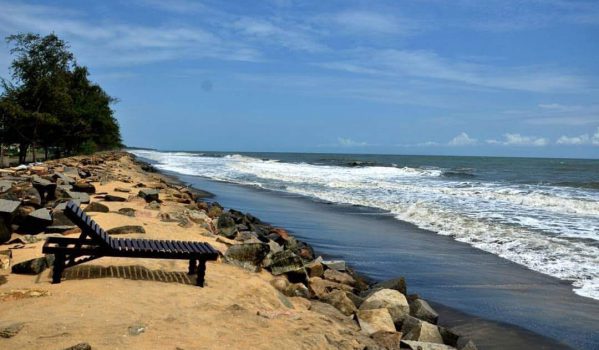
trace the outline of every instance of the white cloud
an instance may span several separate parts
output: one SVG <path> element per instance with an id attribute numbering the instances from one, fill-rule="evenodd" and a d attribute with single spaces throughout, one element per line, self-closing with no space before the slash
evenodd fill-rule
<path id="1" fill-rule="evenodd" d="M 530 136 L 526 136 L 516 133 L 507 133 L 502 136 L 504 136 L 504 140 L 498 140 L 492 139 L 486 140 L 487 143 L 493 145 L 516 146 L 533 146 L 537 147 L 549 145 L 548 139 L 542 137 Z"/>
<path id="2" fill-rule="evenodd" d="M 393 15 L 368 11 L 361 11 L 349 10 L 329 16 L 324 16 L 323 19 L 327 24 L 332 23 L 341 27 L 349 34 L 361 34 L 365 35 L 376 34 L 384 34 L 405 35 L 415 30 L 416 26 L 414 22 L 404 18 L 399 18 Z"/>
<path id="3" fill-rule="evenodd" d="M 468 133 L 462 132 L 451 140 L 449 141 L 448 145 L 453 146 L 462 146 L 473 145 L 477 144 L 477 139 L 469 137 Z"/>
<path id="4" fill-rule="evenodd" d="M 338 137 L 338 146 L 345 147 L 361 147 L 368 146 L 368 142 L 362 142 L 353 140 L 349 138 Z"/>
<path id="5" fill-rule="evenodd" d="M 305 30 L 296 27 L 290 23 L 285 23 L 282 25 L 278 25 L 268 20 L 245 17 L 233 23 L 233 27 L 248 37 L 262 39 L 268 39 L 268 42 L 275 43 L 288 49 L 305 51 L 310 52 L 317 52 L 327 50 L 326 46 L 321 44 L 317 41 Z"/>
<path id="6" fill-rule="evenodd" d="M 386 49 L 382 50 L 372 49 L 364 49 L 353 55 L 354 59 L 343 61 L 321 63 L 322 67 L 357 73 L 373 74 L 389 77 L 415 77 L 425 79 L 433 79 L 488 88 L 540 92 L 563 91 L 570 91 L 579 89 L 585 86 L 585 81 L 580 77 L 556 71 L 555 69 L 544 69 L 534 66 L 497 67 L 468 61 L 445 58 L 432 51 Z"/>
<path id="7" fill-rule="evenodd" d="M 599 146 L 599 127 L 597 127 L 595 133 L 591 135 L 587 134 L 584 134 L 576 136 L 562 136 L 557 140 L 556 144 L 569 145 L 592 145 Z"/>

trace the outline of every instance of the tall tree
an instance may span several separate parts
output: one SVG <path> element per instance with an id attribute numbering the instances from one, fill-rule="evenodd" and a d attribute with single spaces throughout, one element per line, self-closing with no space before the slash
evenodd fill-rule
<path id="1" fill-rule="evenodd" d="M 24 163 L 28 148 L 32 148 L 35 161 L 37 146 L 43 146 L 47 158 L 49 148 L 62 149 L 69 153 L 90 150 L 120 147 L 121 143 L 119 127 L 110 106 L 114 101 L 100 86 L 89 81 L 87 68 L 77 65 L 74 56 L 69 50 L 69 45 L 54 34 L 43 36 L 29 33 L 13 35 L 6 38 L 7 42 L 13 46 L 10 51 L 15 57 L 10 67 L 12 81 L 2 80 L 3 93 L 0 99 L 2 103 L 3 118 L 6 134 L 10 133 L 11 141 L 19 144 L 19 161 Z"/>

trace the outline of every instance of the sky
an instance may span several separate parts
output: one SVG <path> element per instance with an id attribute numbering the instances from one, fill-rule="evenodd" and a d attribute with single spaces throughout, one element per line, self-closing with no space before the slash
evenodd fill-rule
<path id="1" fill-rule="evenodd" d="M 130 1 L 0 1 L 0 36 L 21 32 L 54 33 L 69 42 L 79 64 L 89 67 L 93 80 L 120 101 L 114 107 L 126 145 L 171 150 L 262 151 L 564 157 L 599 158 L 599 1 L 566 0 L 511 0 L 295 1 L 291 0 L 247 1 L 134 0 Z M 10 47 L 0 43 L 0 77 L 9 78 Z"/>

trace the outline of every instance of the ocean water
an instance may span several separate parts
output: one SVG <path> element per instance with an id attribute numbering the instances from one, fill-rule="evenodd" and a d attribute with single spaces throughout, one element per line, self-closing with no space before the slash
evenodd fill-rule
<path id="1" fill-rule="evenodd" d="M 463 157 L 268 153 L 167 152 L 131 150 L 134 154 L 154 161 L 157 168 L 186 175 L 201 176 L 215 180 L 298 194 L 320 201 L 372 207 L 388 212 L 396 218 L 442 235 L 450 236 L 457 240 L 525 266 L 533 270 L 572 282 L 574 293 L 599 300 L 599 160 Z"/>

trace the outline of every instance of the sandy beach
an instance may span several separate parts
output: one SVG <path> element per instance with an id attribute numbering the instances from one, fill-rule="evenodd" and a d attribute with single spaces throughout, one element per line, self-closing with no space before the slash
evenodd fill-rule
<path id="1" fill-rule="evenodd" d="M 62 349 L 83 342 L 88 343 L 95 349 L 299 349 L 362 348 L 373 341 L 360 333 L 356 323 L 328 305 L 298 297 L 285 297 L 270 284 L 274 276 L 267 272 L 254 273 L 222 262 L 208 262 L 205 288 L 193 286 L 193 279 L 170 281 L 178 276 L 185 276 L 187 261 L 119 258 L 103 258 L 74 268 L 80 273 L 68 272 L 61 284 L 51 284 L 50 269 L 34 276 L 11 274 L 3 270 L 6 280 L 0 287 L 0 328 L 15 324 L 24 325 L 17 335 L 0 341 L 1 349 Z M 183 210 L 184 205 L 170 200 L 166 195 L 159 211 L 146 209 L 147 203 L 141 198 L 123 202 L 101 202 L 109 207 L 110 213 L 89 213 L 105 229 L 126 225 L 143 225 L 147 234 L 131 234 L 122 236 L 155 239 L 199 240 L 208 242 L 221 251 L 226 251 L 226 246 L 197 224 L 182 228 L 177 222 L 161 222 L 159 213 L 172 213 Z M 144 172 L 128 158 L 108 163 L 113 173 L 130 177 L 130 182 L 109 181 L 105 183 L 94 183 L 97 192 L 123 196 L 114 188 L 129 189 L 138 182 L 160 184 L 161 176 Z M 12 265 L 42 256 L 43 240 L 36 243 L 2 245 L 0 250 L 12 250 Z M 124 267 L 125 275 L 118 278 L 94 278 L 91 268 Z M 158 272 L 159 277 L 168 282 L 153 281 L 156 277 L 138 275 L 132 270 L 136 266 Z M 125 207 L 136 209 L 135 217 L 129 217 L 116 212 Z M 13 240 L 20 236 L 13 233 Z"/>

